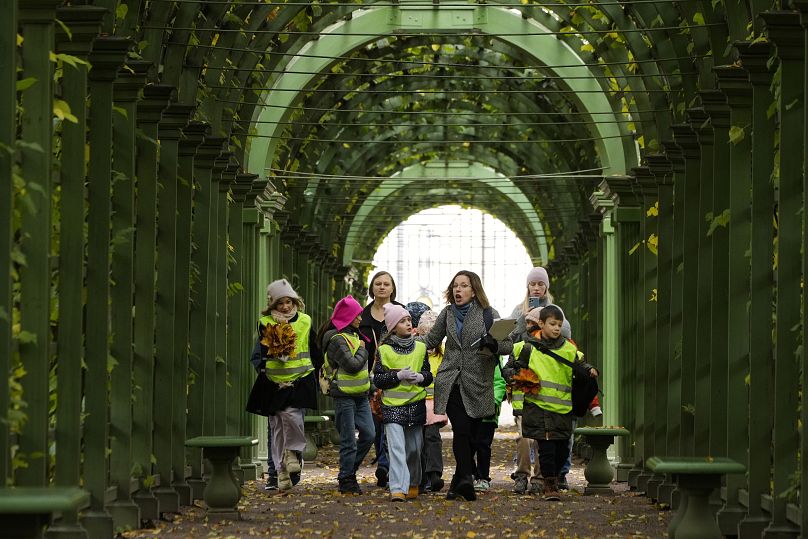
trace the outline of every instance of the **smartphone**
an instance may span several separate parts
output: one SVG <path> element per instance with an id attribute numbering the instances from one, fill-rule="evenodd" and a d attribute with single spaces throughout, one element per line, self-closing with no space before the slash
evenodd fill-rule
<path id="1" fill-rule="evenodd" d="M 530 310 L 531 310 L 540 306 L 541 298 L 539 297 L 529 297 L 528 300 L 528 306 Z"/>

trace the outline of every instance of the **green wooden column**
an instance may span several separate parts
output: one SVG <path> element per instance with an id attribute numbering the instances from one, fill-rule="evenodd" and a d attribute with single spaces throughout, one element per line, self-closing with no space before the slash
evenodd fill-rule
<path id="1" fill-rule="evenodd" d="M 668 428 L 668 402 L 671 397 L 670 378 L 671 359 L 670 354 L 670 342 L 672 279 L 673 215 L 673 203 L 672 164 L 664 154 L 655 154 L 646 157 L 651 172 L 654 176 L 657 188 L 658 215 L 654 218 L 647 215 L 646 218 L 656 222 L 657 245 L 656 320 L 655 378 L 654 385 L 655 400 L 653 416 L 654 430 L 654 446 L 656 454 L 667 454 Z M 655 475 L 654 479 L 649 484 L 648 495 L 653 499 L 660 499 L 659 490 L 666 476 Z"/>
<path id="2" fill-rule="evenodd" d="M 82 392 L 71 389 L 80 385 L 82 374 L 84 331 L 83 317 L 84 303 L 84 257 L 85 233 L 83 224 L 85 219 L 86 176 L 85 145 L 87 138 L 87 65 L 78 64 L 75 68 L 64 69 L 62 80 L 62 98 L 68 103 L 77 123 L 64 122 L 62 126 L 60 192 L 58 311 L 59 325 L 57 344 L 57 389 L 58 393 L 55 434 L 56 456 L 54 483 L 58 486 L 69 487 L 81 484 L 81 434 Z M 57 52 L 69 54 L 86 61 L 89 55 L 92 41 L 99 33 L 104 9 L 89 5 L 57 9 L 57 16 L 71 31 L 70 37 L 60 26 L 57 30 Z M 65 514 L 60 521 L 48 528 L 48 537 L 87 537 L 86 531 L 78 523 L 78 514 Z"/>
<path id="3" fill-rule="evenodd" d="M 49 323 L 51 293 L 49 260 L 51 235 L 52 147 L 52 65 L 48 55 L 54 47 L 54 25 L 55 9 L 61 2 L 53 0 L 40 0 L 25 3 L 20 9 L 19 20 L 24 41 L 21 54 L 22 66 L 21 79 L 34 78 L 36 83 L 21 94 L 21 139 L 27 144 L 20 149 L 20 173 L 24 181 L 38 184 L 39 189 L 29 189 L 27 209 L 22 209 L 20 250 L 26 261 L 20 269 L 20 329 L 31 334 L 33 338 L 19 343 L 20 360 L 26 372 L 21 381 L 24 397 L 29 406 L 26 410 L 27 421 L 19 436 L 19 452 L 25 455 L 27 466 L 16 472 L 16 483 L 21 486 L 45 486 L 48 481 L 48 435 Z"/>
<path id="4" fill-rule="evenodd" d="M 762 13 L 770 39 L 775 43 L 781 71 L 781 93 L 779 103 L 780 130 L 779 167 L 780 172 L 777 204 L 778 230 L 776 254 L 777 258 L 776 279 L 776 336 L 774 385 L 773 462 L 771 523 L 764 532 L 764 537 L 792 536 L 797 530 L 786 518 L 787 499 L 781 495 L 789 488 L 792 474 L 798 469 L 797 457 L 799 438 L 795 425 L 799 399 L 798 395 L 799 363 L 795 358 L 799 344 L 799 334 L 795 329 L 803 322 L 800 310 L 801 286 L 802 249 L 803 173 L 804 43 L 804 33 L 799 21 L 799 15 L 791 12 Z"/>
<path id="5" fill-rule="evenodd" d="M 681 150 L 684 162 L 682 196 L 677 198 L 677 203 L 683 205 L 682 226 L 683 243 L 682 260 L 682 286 L 679 290 L 683 311 L 687 308 L 689 315 L 681 318 L 681 371 L 680 416 L 681 434 L 678 454 L 682 456 L 693 456 L 695 449 L 695 418 L 694 414 L 696 398 L 696 359 L 699 347 L 696 316 L 693 314 L 697 304 L 694 294 L 696 290 L 699 260 L 698 238 L 703 217 L 699 207 L 699 185 L 701 150 L 696 134 L 688 123 L 672 126 L 676 144 Z"/>
<path id="6" fill-rule="evenodd" d="M 701 151 L 698 187 L 698 210 L 699 224 L 696 238 L 698 242 L 698 261 L 697 272 L 691 276 L 686 273 L 686 277 L 696 278 L 695 289 L 696 346 L 693 351 L 695 368 L 694 429 L 694 450 L 696 456 L 709 455 L 711 387 L 709 357 L 705 357 L 704 351 L 712 350 L 711 324 L 712 316 L 712 276 L 711 237 L 707 235 L 709 224 L 707 220 L 713 211 L 713 147 L 714 143 L 713 130 L 703 109 L 690 109 L 687 114 L 692 127 L 696 133 Z"/>
<path id="7" fill-rule="evenodd" d="M 657 285 L 657 256 L 652 250 L 652 236 L 657 234 L 657 218 L 649 215 L 648 211 L 659 199 L 657 180 L 648 167 L 636 167 L 631 170 L 635 178 L 634 187 L 640 198 L 640 235 L 641 243 L 634 255 L 639 257 L 640 275 L 636 297 L 639 322 L 637 339 L 639 344 L 637 371 L 637 382 L 641 384 L 640 397 L 642 405 L 637 407 L 638 414 L 637 419 L 641 424 L 642 448 L 640 466 L 643 470 L 637 479 L 637 489 L 644 492 L 648 492 L 648 481 L 656 477 L 651 471 L 644 469 L 644 463 L 649 457 L 656 455 L 657 429 L 663 427 L 656 423 L 655 416 L 658 400 L 665 397 L 656 394 L 657 344 L 657 327 L 656 302 L 651 300 Z"/>
<path id="8" fill-rule="evenodd" d="M 141 132 L 136 142 L 137 153 L 135 267 L 135 314 L 133 324 L 134 343 L 133 352 L 133 385 L 136 391 L 133 397 L 133 443 L 132 450 L 135 475 L 140 477 L 140 488 L 134 495 L 135 502 L 139 505 L 142 520 L 154 520 L 159 518 L 160 509 L 152 491 L 154 480 L 151 458 L 153 454 L 154 378 L 154 345 L 155 323 L 157 203 L 158 122 L 174 91 L 174 87 L 162 85 L 149 85 L 144 88 L 143 97 L 137 108 L 137 125 Z"/>
<path id="9" fill-rule="evenodd" d="M 709 355 L 710 373 L 709 385 L 710 389 L 709 455 L 722 456 L 726 454 L 727 446 L 727 414 L 728 314 L 725 308 L 729 300 L 727 277 L 729 270 L 729 235 L 727 226 L 714 226 L 708 222 L 712 231 L 708 230 L 711 242 L 711 322 L 710 326 L 711 346 L 705 349 Z M 712 208 L 710 212 L 715 220 L 727 215 L 731 217 L 729 196 L 730 186 L 730 145 L 729 141 L 730 111 L 723 93 L 716 90 L 701 92 L 701 98 L 705 111 L 709 116 L 713 134 Z"/>
<path id="10" fill-rule="evenodd" d="M 194 162 L 197 149 L 210 128 L 207 123 L 192 121 L 182 131 L 183 136 L 178 147 L 177 209 L 176 234 L 174 332 L 175 343 L 174 366 L 173 374 L 177 393 L 173 401 L 172 434 L 172 467 L 174 474 L 171 486 L 179 495 L 181 505 L 190 505 L 193 500 L 191 486 L 186 480 L 185 472 L 186 464 L 186 449 L 183 442 L 189 438 L 186 434 L 188 417 L 195 414 L 190 412 L 190 401 L 188 397 L 191 381 L 189 370 L 190 312 L 190 287 L 193 201 L 195 167 Z"/>
<path id="11" fill-rule="evenodd" d="M 747 460 L 749 435 L 747 429 L 748 395 L 745 379 L 749 372 L 749 331 L 752 318 L 747 307 L 750 300 L 750 260 L 747 254 L 751 241 L 751 203 L 752 137 L 747 135 L 752 123 L 752 88 L 746 70 L 735 66 L 714 68 L 721 89 L 726 96 L 730 111 L 729 125 L 744 129 L 744 137 L 729 144 L 730 156 L 727 174 L 730 179 L 728 198 L 730 214 L 727 263 L 728 279 L 726 352 L 727 360 L 725 433 L 726 437 L 726 456 L 745 464 L 748 471 L 753 464 Z M 739 491 L 746 486 L 746 479 L 740 474 L 729 474 L 726 479 L 726 503 L 717 515 L 719 526 L 725 535 L 737 535 L 737 526 L 746 513 L 739 503 Z"/>
<path id="12" fill-rule="evenodd" d="M 210 255 L 213 244 L 212 234 L 215 229 L 217 207 L 213 200 L 217 189 L 212 179 L 214 162 L 221 152 L 225 138 L 206 136 L 196 153 L 194 160 L 194 216 L 192 226 L 192 243 L 191 262 L 193 267 L 189 317 L 190 337 L 189 373 L 193 380 L 188 389 L 188 407 L 191 412 L 187 417 L 187 437 L 191 438 L 212 433 L 212 399 L 215 374 L 212 351 L 208 346 L 208 328 L 215 309 L 215 302 L 211 302 L 211 295 L 214 284 L 215 269 L 212 265 Z M 191 448 L 187 451 L 192 474 L 188 480 L 194 499 L 202 499 L 204 489 L 202 453 L 200 449 Z"/>
<path id="13" fill-rule="evenodd" d="M 773 258 L 774 233 L 772 219 L 774 208 L 774 189 L 771 179 L 774 160 L 774 125 L 768 117 L 767 110 L 773 100 L 770 90 L 772 71 L 768 61 L 771 55 L 771 43 L 736 43 L 743 66 L 748 73 L 752 87 L 751 148 L 751 182 L 750 313 L 767 313 L 757 323 L 749 326 L 749 356 L 747 361 L 749 376 L 747 422 L 748 446 L 747 497 L 749 501 L 748 514 L 738 526 L 739 539 L 758 538 L 770 521 L 760 504 L 761 495 L 770 493 L 770 464 L 772 456 L 773 360 L 774 345 L 772 341 L 773 325 L 771 321 L 772 305 L 774 293 Z"/>
<path id="14" fill-rule="evenodd" d="M 802 267 L 803 283 L 803 306 L 802 315 L 803 347 L 801 355 L 801 377 L 800 384 L 802 388 L 801 394 L 800 425 L 808 425 L 808 398 L 806 398 L 804 388 L 808 387 L 808 355 L 804 351 L 805 333 L 808 328 L 808 310 L 805 306 L 805 302 L 808 297 L 805 292 L 805 277 L 808 273 L 808 234 L 806 208 L 808 202 L 804 198 L 802 215 L 803 221 Z M 791 2 L 790 7 L 797 7 L 800 12 L 801 24 L 803 28 L 803 62 L 808 61 L 808 3 L 804 0 L 796 0 Z M 799 507 L 808 509 L 808 469 L 803 460 L 800 469 L 800 490 Z M 808 173 L 805 168 L 808 161 L 808 148 L 803 147 L 803 197 L 808 191 Z M 801 432 L 800 443 L 800 455 L 808 455 L 808 435 L 803 427 Z M 804 536 L 808 528 L 808 510 L 801 511 L 798 525 Z M 808 139 L 808 107 L 803 106 L 803 143 Z M 808 68 L 804 62 L 803 75 L 803 92 L 808 86 Z"/>
<path id="15" fill-rule="evenodd" d="M 85 316 L 87 331 L 85 337 L 85 387 L 84 410 L 84 486 L 91 492 L 91 507 L 83 516 L 83 523 L 90 537 L 111 537 L 113 533 L 113 521 L 105 506 L 106 489 L 109 482 L 109 384 L 110 360 L 110 281 L 112 205 L 112 145 L 113 83 L 131 45 L 131 41 L 124 38 L 105 37 L 95 39 L 90 57 L 92 68 L 89 74 L 91 103 L 89 120 L 91 125 L 88 191 L 87 246 L 87 299 Z"/>
<path id="16" fill-rule="evenodd" d="M 137 104 L 150 63 L 141 61 L 128 63 L 129 70 L 122 69 L 114 85 L 114 102 L 119 109 L 113 116 L 113 155 L 112 234 L 114 246 L 111 255 L 111 356 L 116 362 L 111 374 L 110 445 L 110 478 L 117 491 L 117 498 L 109 507 L 115 529 L 140 528 L 140 510 L 131 497 L 132 444 L 133 352 L 134 264 L 135 187 L 135 153 Z"/>
<path id="17" fill-rule="evenodd" d="M 177 214 L 178 156 L 181 131 L 188 123 L 193 107 L 188 105 L 172 104 L 163 112 L 158 128 L 160 145 L 158 171 L 157 226 L 157 267 L 155 327 L 155 375 L 154 398 L 154 453 L 160 484 L 153 492 L 158 499 L 161 513 L 179 512 L 179 493 L 172 486 L 176 476 L 183 474 L 183 470 L 175 470 L 172 462 L 174 443 L 184 444 L 184 440 L 175 440 L 173 434 L 174 400 L 178 398 L 185 400 L 185 377 L 178 381 L 175 376 L 175 365 L 179 344 L 175 341 L 176 295 L 177 229 Z"/>
<path id="18" fill-rule="evenodd" d="M 6 373 L 10 371 L 11 345 L 11 262 L 13 193 L 12 188 L 12 177 L 14 163 L 12 149 L 15 143 L 17 126 L 16 113 L 17 49 L 16 45 L 17 25 L 17 2 L 7 2 L 0 9 L 0 78 L 0 135 L 0 372 Z M 0 422 L 0 478 L 4 483 L 9 479 L 10 471 L 9 432 L 6 422 Z M 0 380 L 0 409 L 7 410 L 9 399 L 8 376 Z"/>

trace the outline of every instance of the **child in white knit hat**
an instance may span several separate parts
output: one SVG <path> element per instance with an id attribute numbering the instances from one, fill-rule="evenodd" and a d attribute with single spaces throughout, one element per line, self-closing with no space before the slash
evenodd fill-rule
<path id="1" fill-rule="evenodd" d="M 420 453 L 423 441 L 423 426 L 426 420 L 425 388 L 431 384 L 433 377 L 431 372 L 426 345 L 414 339 L 410 314 L 404 307 L 387 303 L 384 307 L 386 328 L 389 332 L 378 348 L 378 358 L 374 367 L 374 385 L 382 390 L 382 416 L 388 447 L 390 464 L 389 475 L 389 487 L 392 501 L 397 502 L 418 497 L 421 478 Z"/>

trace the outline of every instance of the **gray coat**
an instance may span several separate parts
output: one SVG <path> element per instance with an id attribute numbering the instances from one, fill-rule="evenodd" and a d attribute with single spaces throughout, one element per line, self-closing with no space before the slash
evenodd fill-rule
<path id="1" fill-rule="evenodd" d="M 451 304 L 442 310 L 429 334 L 422 339 L 429 349 L 437 348 L 445 337 L 446 341 L 443 359 L 435 378 L 434 410 L 436 414 L 445 414 L 450 393 L 457 380 L 467 414 L 473 418 L 483 418 L 491 416 L 495 413 L 495 404 L 493 383 L 495 366 L 499 361 L 499 355 L 511 354 L 513 343 L 509 337 L 499 341 L 497 354 L 491 354 L 488 350 L 479 351 L 479 340 L 486 332 L 482 308 L 475 299 L 465 317 L 461 336 L 457 335 L 455 318 Z M 500 316 L 493 308 L 492 313 L 495 319 Z"/>

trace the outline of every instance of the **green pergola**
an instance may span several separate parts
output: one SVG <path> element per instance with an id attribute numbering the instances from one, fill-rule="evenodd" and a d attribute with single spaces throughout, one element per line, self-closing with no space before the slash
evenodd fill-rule
<path id="1" fill-rule="evenodd" d="M 101 538 L 192 503 L 206 488 L 201 449 L 187 440 L 223 440 L 240 449 L 240 478 L 255 478 L 260 466 L 251 439 L 265 434 L 266 424 L 242 411 L 254 375 L 247 360 L 268 281 L 285 275 L 300 290 L 317 324 L 344 293 L 362 294 L 369 260 L 386 233 L 414 212 L 448 202 L 482 209 L 504 221 L 552 276 L 554 293 L 576 329 L 576 341 L 601 370 L 606 423 L 628 430 L 609 455 L 618 477 L 657 501 L 677 504 L 670 458 L 728 460 L 744 464 L 747 472 L 723 478 L 715 516 L 722 535 L 795 537 L 808 528 L 808 470 L 800 461 L 808 453 L 806 385 L 804 282 L 808 252 L 806 106 L 808 3 L 677 0 L 563 2 L 559 0 L 302 2 L 159 0 L 11 0 L 0 7 L 0 369 L 7 373 L 0 382 L 0 470 L 7 486 L 0 490 L 0 521 L 38 531 L 56 516 L 47 534 Z"/>

